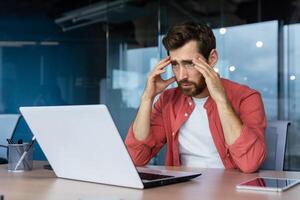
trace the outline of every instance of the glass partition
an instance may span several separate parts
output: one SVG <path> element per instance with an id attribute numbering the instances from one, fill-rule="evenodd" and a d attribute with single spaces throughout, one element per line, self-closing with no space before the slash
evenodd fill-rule
<path id="1" fill-rule="evenodd" d="M 99 103 L 99 85 L 100 79 L 106 75 L 106 66 L 105 32 L 98 29 L 82 29 L 71 32 L 64 32 L 53 22 L 55 21 L 44 14 L 37 13 L 21 17 L 16 13 L 17 18 L 11 16 L 1 17 L 0 24 L 2 28 L 0 36 L 0 113 L 19 113 L 19 106 L 40 106 L 63 105 L 86 104 L 94 104 Z M 30 130 L 25 122 L 22 118 L 18 124 L 13 139 L 16 141 L 23 138 L 23 141 L 29 141 L 32 136 Z M 45 159 L 37 144 L 34 153 L 34 159 Z"/>
<path id="2" fill-rule="evenodd" d="M 125 3 L 123 10 L 123 13 L 127 13 L 127 17 L 123 19 L 116 13 L 108 13 L 107 36 L 107 47 L 108 51 L 107 58 L 107 79 L 103 81 L 105 84 L 102 89 L 107 94 L 101 98 L 101 102 L 107 104 L 110 110 L 121 135 L 123 139 L 126 137 L 128 129 L 134 118 L 140 102 L 140 98 L 143 93 L 149 71 L 155 66 L 159 58 L 157 43 L 158 27 L 158 2 L 148 2 L 142 5 L 131 3 Z M 136 10 L 138 16 L 130 14 Z M 120 17 L 121 21 L 116 22 L 113 20 Z"/>
<path id="3" fill-rule="evenodd" d="M 290 121 L 291 125 L 289 128 L 286 155 L 285 169 L 290 170 L 300 170 L 300 155 L 299 151 L 300 147 L 299 141 L 300 141 L 300 97 L 299 93 L 300 89 L 300 71 L 299 67 L 300 63 L 300 39 L 298 36 L 300 33 L 300 24 L 293 24 L 291 25 L 286 25 L 282 28 L 284 28 L 284 65 L 285 67 L 283 72 L 284 76 L 284 81 L 285 107 L 283 115 L 285 119 Z"/>
<path id="4" fill-rule="evenodd" d="M 278 74 L 277 76 L 278 68 L 278 21 L 273 21 L 269 22 L 266 22 L 222 28 L 213 30 L 216 37 L 217 48 L 219 55 L 219 60 L 217 64 L 217 69 L 222 77 L 227 78 L 238 83 L 247 85 L 252 88 L 257 90 L 261 93 L 263 100 L 268 120 L 269 119 L 277 119 L 278 114 Z"/>

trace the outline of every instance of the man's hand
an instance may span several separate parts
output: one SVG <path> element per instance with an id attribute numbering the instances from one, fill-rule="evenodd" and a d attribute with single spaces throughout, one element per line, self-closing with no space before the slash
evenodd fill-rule
<path id="1" fill-rule="evenodd" d="M 163 80 L 161 77 L 161 74 L 165 72 L 165 70 L 164 68 L 169 65 L 171 61 L 169 56 L 162 60 L 156 65 L 154 69 L 150 74 L 148 78 L 147 84 L 144 93 L 143 98 L 152 99 L 154 99 L 156 95 L 157 95 L 163 91 L 172 83 L 176 80 L 175 77 L 173 77 L 167 80 Z"/>
<path id="2" fill-rule="evenodd" d="M 159 62 L 152 72 L 150 73 L 144 93 L 142 97 L 140 106 L 136 117 L 133 124 L 133 129 L 134 135 L 137 140 L 142 141 L 146 139 L 149 135 L 150 131 L 150 118 L 152 111 L 152 106 L 155 96 L 165 90 L 168 86 L 169 85 L 175 81 L 175 77 L 173 77 L 167 80 L 163 80 L 160 75 L 165 72 L 165 67 L 170 64 L 170 57 L 168 56 Z"/>
<path id="3" fill-rule="evenodd" d="M 194 66 L 204 77 L 210 94 L 216 103 L 223 130 L 225 140 L 228 145 L 232 145 L 237 139 L 240 136 L 243 125 L 241 119 L 237 115 L 234 110 L 231 104 L 227 98 L 224 88 L 222 84 L 219 76 L 210 65 L 205 62 L 204 58 L 201 55 L 193 59 Z"/>
<path id="4" fill-rule="evenodd" d="M 205 62 L 204 58 L 201 55 L 193 59 L 194 67 L 204 76 L 207 87 L 211 96 L 217 104 L 220 103 L 225 103 L 227 102 L 227 98 L 222 84 L 219 75 L 209 64 Z"/>

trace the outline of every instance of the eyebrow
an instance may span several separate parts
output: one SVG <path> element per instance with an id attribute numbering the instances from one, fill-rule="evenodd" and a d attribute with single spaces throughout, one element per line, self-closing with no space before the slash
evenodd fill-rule
<path id="1" fill-rule="evenodd" d="M 185 63 L 193 63 L 193 61 L 191 60 L 183 60 L 180 62 Z"/>
<path id="2" fill-rule="evenodd" d="M 192 59 L 188 60 L 182 60 L 179 62 L 184 63 L 193 63 Z M 178 61 L 176 60 L 171 60 L 172 65 L 173 64 L 178 63 Z"/>

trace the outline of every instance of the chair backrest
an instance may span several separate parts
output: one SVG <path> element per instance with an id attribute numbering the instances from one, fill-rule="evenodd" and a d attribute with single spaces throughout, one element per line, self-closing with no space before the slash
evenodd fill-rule
<path id="1" fill-rule="evenodd" d="M 6 139 L 9 138 L 9 139 L 12 138 L 13 133 L 15 129 L 20 116 L 19 114 L 0 114 L 0 145 L 4 145 L 7 146 L 7 142 Z M 0 157 L 2 158 L 6 158 L 7 156 L 7 149 L 5 148 L 0 148 Z"/>
<path id="2" fill-rule="evenodd" d="M 265 133 L 265 138 L 267 149 L 267 154 L 266 159 L 262 165 L 260 169 L 273 170 L 282 171 L 284 167 L 284 163 L 286 144 L 287 137 L 288 127 L 291 123 L 288 121 L 283 121 L 278 120 L 274 121 L 268 121 Z"/>

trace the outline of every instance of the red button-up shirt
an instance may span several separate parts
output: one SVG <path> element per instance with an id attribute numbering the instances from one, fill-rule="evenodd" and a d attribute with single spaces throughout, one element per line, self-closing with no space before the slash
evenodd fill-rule
<path id="1" fill-rule="evenodd" d="M 266 155 L 266 148 L 264 138 L 264 132 L 266 125 L 266 117 L 260 93 L 248 87 L 222 78 L 222 83 L 226 93 L 227 97 L 236 113 L 241 120 L 243 125 L 240 135 L 234 143 L 230 145 L 226 144 L 223 131 L 216 104 L 210 96 L 204 105 L 208 116 L 210 130 L 215 146 L 226 169 L 237 168 L 244 172 L 252 172 L 256 171 L 264 160 Z M 188 118 L 193 111 L 195 106 L 191 97 L 182 94 L 178 88 L 174 88 L 165 91 L 161 94 L 158 100 L 154 105 L 151 115 L 150 134 L 144 141 L 137 140 L 134 136 L 132 125 L 129 129 L 127 137 L 125 142 L 129 152 L 135 164 L 139 166 L 145 165 L 157 154 L 164 144 L 167 144 L 166 161 L 165 165 L 174 166 L 180 166 L 180 161 L 178 136 L 180 128 Z"/>

